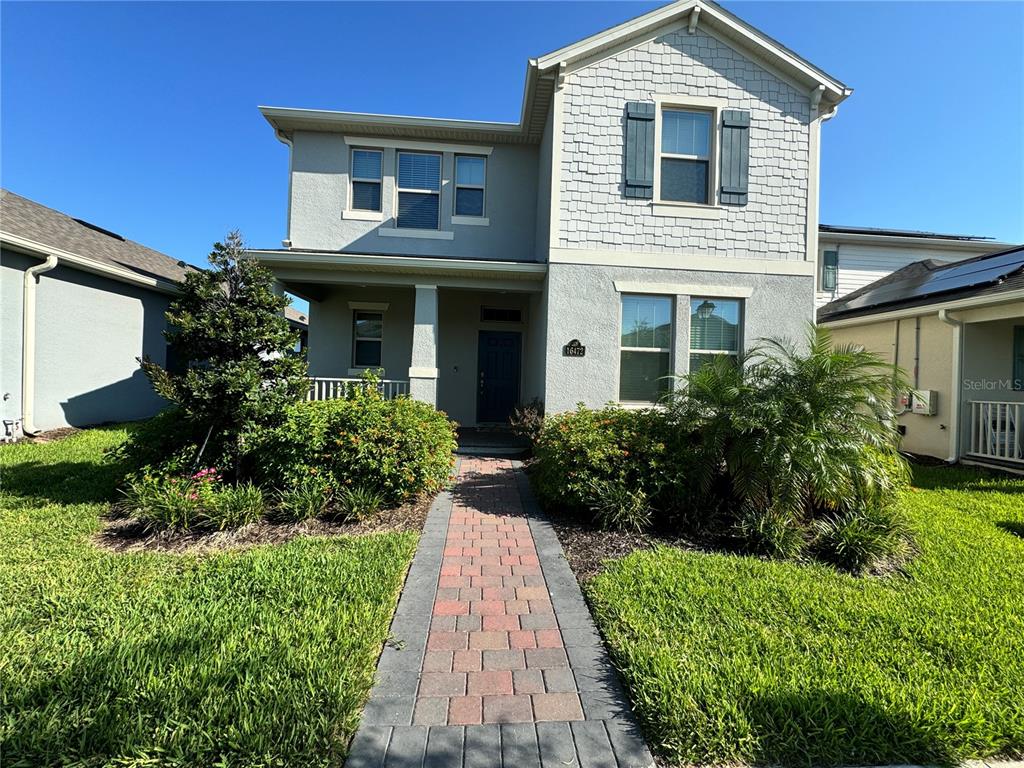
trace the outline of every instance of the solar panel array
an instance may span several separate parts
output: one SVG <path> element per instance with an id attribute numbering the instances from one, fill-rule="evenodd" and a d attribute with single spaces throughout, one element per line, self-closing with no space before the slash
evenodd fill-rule
<path id="1" fill-rule="evenodd" d="M 879 286 L 847 301 L 844 310 L 849 310 L 876 306 L 888 303 L 922 298 L 937 294 L 994 283 L 1024 268 L 1024 248 L 987 258 L 979 259 L 919 274 Z"/>

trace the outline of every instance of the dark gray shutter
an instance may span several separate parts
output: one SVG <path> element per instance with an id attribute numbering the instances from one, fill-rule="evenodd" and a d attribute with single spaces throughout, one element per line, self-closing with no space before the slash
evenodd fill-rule
<path id="1" fill-rule="evenodd" d="M 626 106 L 625 149 L 625 197 L 653 199 L 655 147 L 654 149 L 655 121 L 655 103 L 628 102 Z"/>
<path id="2" fill-rule="evenodd" d="M 719 202 L 724 205 L 742 206 L 748 202 L 749 130 L 750 126 L 750 113 L 746 111 L 732 110 L 723 110 L 722 115 L 721 142 L 721 168 L 720 179 L 721 185 Z"/>

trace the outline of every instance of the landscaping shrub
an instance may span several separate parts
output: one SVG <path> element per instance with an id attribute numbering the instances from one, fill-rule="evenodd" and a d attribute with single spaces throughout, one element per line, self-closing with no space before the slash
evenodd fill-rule
<path id="1" fill-rule="evenodd" d="M 340 517 L 346 521 L 363 521 L 371 518 L 379 512 L 384 503 L 384 497 L 380 492 L 364 486 L 343 487 L 338 495 L 337 506 Z"/>
<path id="2" fill-rule="evenodd" d="M 128 425 L 128 437 L 108 452 L 108 457 L 115 461 L 125 476 L 147 468 L 161 466 L 165 471 L 186 472 L 195 459 L 203 436 L 193 429 L 180 408 L 171 406 L 149 419 Z"/>
<path id="3" fill-rule="evenodd" d="M 204 507 L 201 513 L 201 521 L 204 525 L 222 530 L 229 528 L 236 528 L 259 521 L 267 510 L 262 490 L 254 484 L 248 482 L 233 486 L 213 487 L 203 499 Z"/>
<path id="4" fill-rule="evenodd" d="M 575 411 L 554 415 L 546 419 L 534 449 L 536 460 L 533 477 L 538 495 L 547 505 L 585 513 L 599 503 L 600 489 L 612 486 L 626 491 L 642 493 L 645 498 L 656 497 L 664 484 L 669 464 L 673 459 L 668 444 L 672 436 L 664 415 L 654 410 L 626 410 L 614 407 L 591 410 L 580 405 Z"/>
<path id="5" fill-rule="evenodd" d="M 535 398 L 528 403 L 515 408 L 509 420 L 513 433 L 528 439 L 531 445 L 535 445 L 543 429 L 544 419 L 544 402 Z"/>
<path id="6" fill-rule="evenodd" d="M 313 474 L 324 477 L 340 490 L 347 487 L 370 489 L 380 494 L 385 505 L 397 504 L 421 493 L 434 493 L 443 488 L 450 476 L 456 444 L 454 423 L 430 405 L 404 397 L 386 401 L 374 386 L 352 387 L 344 399 L 298 403 L 287 408 L 282 425 L 253 436 L 251 456 L 257 477 L 269 483 L 294 483 Z"/>
<path id="7" fill-rule="evenodd" d="M 299 522 L 320 516 L 326 511 L 332 495 L 332 490 L 329 481 L 317 475 L 308 475 L 297 480 L 278 494 L 276 512 L 282 519 Z"/>
<path id="8" fill-rule="evenodd" d="M 856 573 L 887 560 L 896 559 L 907 553 L 909 538 L 908 528 L 903 515 L 897 505 L 868 505 L 853 509 L 816 521 L 817 538 L 815 545 L 820 557 L 846 570 Z"/>
<path id="9" fill-rule="evenodd" d="M 804 552 L 806 545 L 805 532 L 789 511 L 775 507 L 766 510 L 758 509 L 750 509 L 741 513 L 733 531 L 740 539 L 741 547 L 752 553 L 779 560 L 796 559 Z"/>
<path id="10" fill-rule="evenodd" d="M 597 481 L 592 490 L 591 510 L 598 525 L 608 530 L 629 530 L 640 532 L 650 527 L 652 520 L 652 509 L 646 494 L 642 489 L 632 489 L 621 481 Z"/>
<path id="11" fill-rule="evenodd" d="M 215 469 L 205 469 L 187 478 L 149 473 L 129 478 L 124 491 L 127 505 L 136 516 L 154 528 L 184 530 L 208 528 L 222 529 L 239 527 L 259 520 L 265 512 L 265 503 L 261 489 L 248 482 L 237 486 L 223 485 Z"/>

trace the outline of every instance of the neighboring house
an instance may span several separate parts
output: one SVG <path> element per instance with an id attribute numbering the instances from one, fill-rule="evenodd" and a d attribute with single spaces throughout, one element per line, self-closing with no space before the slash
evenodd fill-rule
<path id="1" fill-rule="evenodd" d="M 835 342 L 861 344 L 906 371 L 917 394 L 907 400 L 900 422 L 903 448 L 909 452 L 951 460 L 981 461 L 1024 469 L 1024 247 L 1019 247 L 947 265 L 931 260 L 914 263 L 817 310 L 819 322 L 832 331 Z"/>
<path id="2" fill-rule="evenodd" d="M 464 425 L 504 422 L 515 404 L 540 398 L 550 413 L 571 408 L 578 402 L 642 404 L 656 401 L 672 381 L 714 355 L 736 355 L 762 335 L 804 336 L 815 305 L 818 246 L 819 129 L 851 91 L 845 85 L 710 1 L 688 0 L 674 3 L 528 62 L 521 119 L 515 124 L 266 107 L 260 109 L 290 153 L 288 227 L 283 249 L 254 250 L 289 291 L 310 300 L 309 361 L 312 376 L 353 378 L 366 369 L 382 369 L 393 389 L 436 404 Z"/>
<path id="3" fill-rule="evenodd" d="M 165 314 L 176 284 L 189 268 L 183 262 L 3 189 L 0 204 L 0 391 L 4 435 L 143 418 L 157 412 L 163 403 L 137 365 L 136 358 L 146 354 L 160 364 L 166 363 Z"/>
<path id="4" fill-rule="evenodd" d="M 840 298 L 917 261 L 932 259 L 949 262 L 971 258 L 1009 248 L 1012 244 L 1000 243 L 983 237 L 900 230 L 822 225 L 819 229 L 819 269 L 817 277 L 816 305 L 820 306 Z"/>

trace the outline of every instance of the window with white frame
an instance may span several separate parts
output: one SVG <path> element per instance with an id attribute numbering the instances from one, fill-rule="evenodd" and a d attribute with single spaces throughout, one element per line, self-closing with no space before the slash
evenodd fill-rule
<path id="1" fill-rule="evenodd" d="M 351 155 L 351 206 L 352 210 L 372 211 L 377 212 L 381 211 L 382 187 L 382 158 L 383 154 L 381 150 L 359 149 L 353 149 Z"/>
<path id="2" fill-rule="evenodd" d="M 690 297 L 690 342 L 689 371 L 693 373 L 709 362 L 721 356 L 726 356 L 737 362 L 740 351 L 742 331 L 742 301 L 737 299 Z"/>
<path id="3" fill-rule="evenodd" d="M 620 401 L 650 403 L 659 401 L 670 389 L 673 302 L 672 298 L 664 296 L 636 295 L 621 295 L 621 306 L 619 396 Z"/>
<path id="4" fill-rule="evenodd" d="M 660 182 L 659 197 L 662 201 L 708 204 L 712 201 L 711 189 L 713 140 L 712 135 L 713 112 L 671 107 L 664 107 L 661 111 Z"/>
<path id="5" fill-rule="evenodd" d="M 397 227 L 419 229 L 439 229 L 439 222 L 442 155 L 434 153 L 399 151 L 397 155 L 397 184 L 398 200 Z"/>
<path id="6" fill-rule="evenodd" d="M 383 320 L 383 314 L 379 312 L 356 310 L 353 316 L 353 366 L 363 368 L 380 367 L 382 358 Z"/>
<path id="7" fill-rule="evenodd" d="M 466 155 L 455 155 L 455 183 L 454 212 L 456 216 L 483 217 L 485 208 L 486 158 L 482 156 Z"/>

